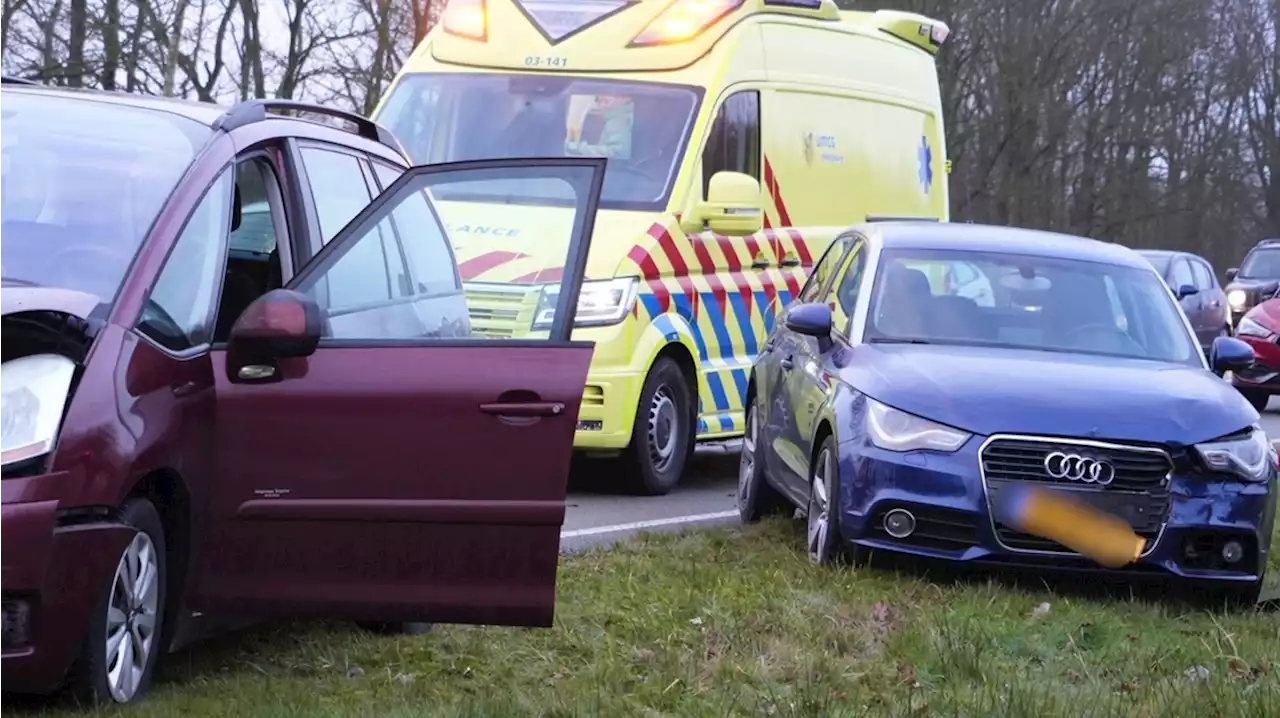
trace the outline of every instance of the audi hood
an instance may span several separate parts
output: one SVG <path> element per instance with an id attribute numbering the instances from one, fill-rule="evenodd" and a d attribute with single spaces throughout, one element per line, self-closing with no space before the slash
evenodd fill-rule
<path id="1" fill-rule="evenodd" d="M 1041 351 L 929 345 L 868 344 L 855 348 L 840 377 L 873 399 L 915 415 L 976 434 L 1013 433 L 1115 440 L 1170 445 L 1188 445 L 1220 437 L 1246 428 L 1258 420 L 1258 414 L 1227 381 L 1202 368 L 1140 360 Z"/>

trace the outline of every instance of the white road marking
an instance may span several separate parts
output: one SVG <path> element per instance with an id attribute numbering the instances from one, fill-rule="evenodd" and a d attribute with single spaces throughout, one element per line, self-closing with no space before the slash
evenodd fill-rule
<path id="1" fill-rule="evenodd" d="M 560 535 L 561 539 L 604 534 L 626 531 L 632 531 L 667 526 L 702 522 L 729 518 L 739 516 L 739 511 L 733 510 L 702 514 L 680 516 L 627 523 L 563 531 Z"/>

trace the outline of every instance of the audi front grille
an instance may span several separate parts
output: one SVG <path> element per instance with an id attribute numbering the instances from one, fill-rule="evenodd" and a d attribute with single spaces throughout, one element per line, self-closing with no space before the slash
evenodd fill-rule
<path id="1" fill-rule="evenodd" d="M 1035 484 L 1051 490 L 1069 491 L 1073 497 L 1126 520 L 1137 534 L 1147 539 L 1147 551 L 1153 549 L 1167 521 L 1171 506 L 1169 485 L 1174 463 L 1168 453 L 1159 448 L 1122 445 L 1099 441 L 1018 436 L 996 436 L 986 441 L 980 452 L 981 473 L 990 510 L 994 498 L 1004 489 L 1017 484 Z M 1022 533 L 993 519 L 997 540 L 1011 550 L 1040 553 L 1071 554 L 1070 550 L 1054 542 Z"/>

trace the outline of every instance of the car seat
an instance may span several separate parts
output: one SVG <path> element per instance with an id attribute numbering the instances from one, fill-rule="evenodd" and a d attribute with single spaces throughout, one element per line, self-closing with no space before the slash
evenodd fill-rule
<path id="1" fill-rule="evenodd" d="M 878 306 L 876 328 L 882 332 L 895 336 L 924 336 L 929 328 L 928 320 L 934 298 L 927 276 L 921 271 L 895 261 L 887 267 L 883 281 L 885 287 Z"/>
<path id="2" fill-rule="evenodd" d="M 973 299 L 955 295 L 946 295 L 933 298 L 932 302 L 936 310 L 930 317 L 931 334 L 959 339 L 995 341 L 995 334 L 993 328 L 985 319 L 980 308 Z"/>
<path id="3" fill-rule="evenodd" d="M 226 341 L 234 323 L 249 305 L 265 292 L 261 286 L 247 273 L 233 268 L 228 261 L 215 327 L 214 342 Z M 242 219 L 242 201 L 240 189 L 238 185 L 234 190 L 232 216 L 230 231 L 234 232 L 240 226 Z"/>

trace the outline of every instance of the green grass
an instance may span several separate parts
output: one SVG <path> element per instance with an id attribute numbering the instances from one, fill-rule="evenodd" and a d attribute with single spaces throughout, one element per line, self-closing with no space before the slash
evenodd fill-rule
<path id="1" fill-rule="evenodd" d="M 164 674 L 144 703 L 119 714 L 139 717 L 216 716 L 680 716 L 1029 716 L 1188 716 L 1280 716 L 1280 612 L 1214 611 L 1182 605 L 1015 586 L 986 577 L 934 582 L 920 573 L 812 566 L 802 549 L 802 527 L 779 520 L 743 529 L 645 537 L 629 544 L 563 559 L 555 628 L 527 630 L 442 626 L 425 635 L 381 638 L 344 623 L 286 622 L 219 639 L 170 657 Z M 47 706 L 41 710 L 57 715 L 71 707 Z"/>

